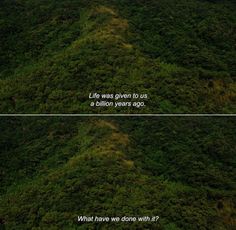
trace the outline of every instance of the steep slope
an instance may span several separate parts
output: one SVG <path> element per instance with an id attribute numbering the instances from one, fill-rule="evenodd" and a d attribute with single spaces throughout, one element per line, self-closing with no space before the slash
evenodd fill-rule
<path id="1" fill-rule="evenodd" d="M 88 119 L 68 118 L 12 119 L 4 118 L 0 120 L 2 129 L 0 140 L 1 151 L 0 158 L 1 185 L 0 212 L 1 227 L 7 229 L 95 229 L 140 229 L 233 229 L 235 225 L 235 169 L 235 119 L 229 119 L 187 118 L 171 119 L 167 118 L 149 119 L 140 118 L 136 120 L 126 119 Z M 129 217 L 138 216 L 160 216 L 159 221 L 149 222 L 129 222 L 107 223 L 77 222 L 77 216 L 125 216 Z"/>
<path id="2" fill-rule="evenodd" d="M 29 0 L 12 2 L 3 1 L 1 29 L 1 64 L 0 95 L 0 113 L 47 113 L 130 112 L 176 113 L 187 112 L 222 112 L 226 113 L 235 111 L 235 37 L 234 33 L 236 21 L 234 14 L 235 4 L 227 1 L 220 3 L 211 3 L 203 1 L 144 1 L 92 1 L 42 1 L 34 2 Z M 108 93 L 147 93 L 149 98 L 146 102 L 147 106 L 142 108 L 122 108 L 104 107 L 90 108 L 89 92 Z"/>

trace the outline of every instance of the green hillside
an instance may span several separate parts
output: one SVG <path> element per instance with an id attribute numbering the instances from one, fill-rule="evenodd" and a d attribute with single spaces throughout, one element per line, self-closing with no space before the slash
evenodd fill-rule
<path id="1" fill-rule="evenodd" d="M 235 119 L 225 118 L 188 118 L 140 118 L 104 119 L 70 118 L 1 118 L 0 149 L 0 173 L 1 177 L 0 204 L 0 229 L 32 229 L 36 230 L 53 229 L 121 229 L 206 230 L 210 229 L 225 230 L 236 229 L 236 194 Z M 159 216 L 159 220 L 154 222 L 141 222 L 95 223 L 77 222 L 77 216 L 116 216 L 120 217 Z"/>
<path id="2" fill-rule="evenodd" d="M 41 0 L 37 1 L 29 0 L 2 0 L 0 4 L 0 113 L 95 113 L 99 112 L 110 113 L 114 112 L 143 113 L 232 113 L 236 111 L 235 101 L 236 89 L 235 81 L 236 71 L 236 17 L 235 13 L 236 5 L 234 1 L 174 0 L 109 0 L 86 1 L 82 0 Z M 103 93 L 137 93 L 148 94 L 149 98 L 145 101 L 147 107 L 139 108 L 123 107 L 119 108 L 109 107 L 103 107 L 91 108 L 88 96 L 92 92 Z"/>

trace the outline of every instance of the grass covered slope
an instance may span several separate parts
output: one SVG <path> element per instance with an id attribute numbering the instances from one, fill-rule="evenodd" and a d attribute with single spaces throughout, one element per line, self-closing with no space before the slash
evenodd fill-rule
<path id="1" fill-rule="evenodd" d="M 2 129 L 0 140 L 1 151 L 0 158 L 1 185 L 0 212 L 1 227 L 7 229 L 95 229 L 140 229 L 235 229 L 235 168 L 235 120 L 220 118 L 213 119 L 203 118 L 167 118 L 147 119 L 141 118 L 135 119 L 89 119 L 67 118 L 46 118 L 34 119 L 30 118 L 18 119 L 4 118 L 0 120 Z M 94 216 L 161 216 L 157 222 L 111 223 L 78 223 L 76 218 L 81 215 Z"/>
<path id="2" fill-rule="evenodd" d="M 5 0 L 1 4 L 1 29 L 0 94 L 0 113 L 54 113 L 123 112 L 184 113 L 189 112 L 198 113 L 230 113 L 235 112 L 235 67 L 236 43 L 235 32 L 236 18 L 234 13 L 236 5 L 231 1 L 203 1 L 193 0 L 143 1 L 85 1 L 81 0 L 75 1 L 9 1 Z M 90 108 L 90 102 L 88 96 L 90 92 L 107 93 L 147 93 L 149 97 L 146 108 Z"/>

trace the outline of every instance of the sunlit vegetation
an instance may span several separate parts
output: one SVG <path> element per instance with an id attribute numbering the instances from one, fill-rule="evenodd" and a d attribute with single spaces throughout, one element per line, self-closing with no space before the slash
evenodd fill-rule
<path id="1" fill-rule="evenodd" d="M 1 4 L 0 13 L 1 17 L 0 22 L 0 113 L 50 113 L 125 112 L 184 113 L 188 112 L 211 113 L 230 113 L 236 111 L 235 104 L 236 88 L 235 84 L 236 64 L 236 20 L 235 11 L 236 7 L 234 1 L 166 0 L 133 1 L 129 0 L 110 1 L 102 0 L 95 1 L 73 0 L 28 1 L 18 0 L 13 1 L 3 0 Z M 147 93 L 149 97 L 146 107 L 141 109 L 131 108 L 90 108 L 88 98 L 89 92 L 108 93 Z"/>
<path id="2" fill-rule="evenodd" d="M 179 229 L 189 230 L 210 229 L 230 230 L 235 228 L 236 202 L 236 159 L 235 154 L 236 146 L 235 119 L 225 118 L 160 118 L 114 119 L 60 118 L 1 118 L 0 123 L 1 127 L 0 140 L 0 173 L 1 177 L 0 204 L 0 219 L 1 229 L 95 229 L 158 229 L 162 230 Z M 111 223 L 107 224 L 77 223 L 77 215 L 100 216 L 160 216 L 159 222 Z"/>

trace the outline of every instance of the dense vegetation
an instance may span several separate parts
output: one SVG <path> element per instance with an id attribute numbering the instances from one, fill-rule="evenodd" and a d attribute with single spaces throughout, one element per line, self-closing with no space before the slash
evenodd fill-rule
<path id="1" fill-rule="evenodd" d="M 0 139 L 0 173 L 1 177 L 0 204 L 0 229 L 140 229 L 157 229 L 172 230 L 183 229 L 204 230 L 208 229 L 227 230 L 236 229 L 236 158 L 235 154 L 236 146 L 235 119 L 225 118 L 190 118 L 183 118 L 90 119 L 84 118 L 1 118 L 0 123 L 1 128 Z M 107 224 L 77 223 L 77 215 L 106 216 L 161 216 L 157 222 L 111 223 Z"/>
<path id="2" fill-rule="evenodd" d="M 235 104 L 236 87 L 235 83 L 236 69 L 236 5 L 234 1 L 226 0 L 221 1 L 193 0 L 99 0 L 95 1 L 81 0 L 12 0 L 2 0 L 0 4 L 0 113 L 76 113 L 99 112 L 130 112 L 179 113 L 194 112 L 205 113 L 231 113 L 236 111 Z M 88 96 L 90 92 L 107 93 L 148 93 L 147 107 L 141 109 L 129 108 L 90 108 L 90 102 Z"/>

